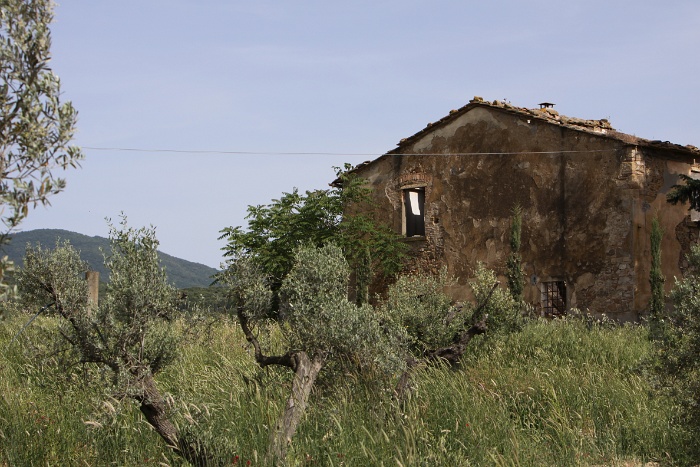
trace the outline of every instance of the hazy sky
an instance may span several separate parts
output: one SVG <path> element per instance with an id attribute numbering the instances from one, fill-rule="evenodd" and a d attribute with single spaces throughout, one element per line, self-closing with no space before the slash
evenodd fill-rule
<path id="1" fill-rule="evenodd" d="M 542 101 L 554 102 L 559 113 L 582 118 L 608 118 L 617 130 L 644 137 L 700 146 L 700 1 L 651 0 L 566 2 L 561 0 L 499 1 L 398 0 L 350 1 L 129 0 L 113 1 L 59 0 L 53 27 L 53 69 L 61 78 L 65 99 L 72 100 L 80 115 L 76 144 L 90 148 L 139 148 L 140 152 L 88 149 L 81 169 L 66 172 L 67 190 L 53 199 L 51 207 L 35 209 L 21 228 L 58 228 L 107 237 L 106 216 L 116 219 L 123 210 L 133 226 L 156 225 L 163 252 L 218 268 L 221 258 L 219 231 L 228 225 L 243 225 L 247 205 L 266 203 L 293 188 L 324 188 L 334 177 L 333 166 L 367 160 L 394 148 L 397 142 L 468 102 L 475 95 L 532 108 Z M 157 149 L 264 153 L 254 155 L 153 152 Z M 310 156 L 269 153 L 326 153 Z"/>

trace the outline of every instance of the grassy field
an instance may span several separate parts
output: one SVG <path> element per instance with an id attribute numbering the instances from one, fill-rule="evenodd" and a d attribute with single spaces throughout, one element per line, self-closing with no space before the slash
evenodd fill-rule
<path id="1" fill-rule="evenodd" d="M 517 465 L 640 465 L 652 461 L 665 465 L 686 465 L 682 452 L 687 435 L 673 422 L 674 408 L 666 398 L 654 395 L 642 365 L 651 350 L 643 327 L 588 326 L 582 321 L 534 322 L 527 324 L 522 332 L 475 341 L 460 369 L 426 368 L 418 372 L 409 398 L 400 403 L 393 399 L 390 386 L 380 384 L 369 375 L 324 374 L 312 396 L 310 409 L 295 438 L 288 456 L 290 465 L 358 466 Z M 0 325 L 0 466 L 49 465 L 182 465 L 150 428 L 132 402 L 106 392 L 97 384 L 85 384 L 81 367 L 68 374 L 55 371 L 52 359 L 40 363 L 30 356 L 33 343 L 41 340 L 40 328 L 52 326 L 48 318 L 32 326 L 15 342 L 9 344 L 28 316 L 15 314 Z M 236 324 L 223 319 L 211 327 L 201 327 L 200 338 L 188 340 L 177 363 L 158 376 L 178 423 L 213 447 L 226 465 L 263 465 L 269 428 L 281 411 L 290 383 L 290 373 L 257 369 Z"/>

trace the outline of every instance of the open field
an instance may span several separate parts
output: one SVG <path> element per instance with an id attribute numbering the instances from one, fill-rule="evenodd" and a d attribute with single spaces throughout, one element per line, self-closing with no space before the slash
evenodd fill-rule
<path id="1" fill-rule="evenodd" d="M 407 401 L 399 403 L 391 398 L 391 384 L 380 384 L 371 376 L 324 373 L 311 399 L 310 409 L 293 442 L 289 455 L 290 465 L 384 465 L 388 466 L 441 465 L 641 465 L 645 462 L 685 465 L 682 450 L 686 434 L 671 422 L 675 410 L 666 398 L 654 396 L 643 365 L 651 350 L 645 327 L 592 326 L 571 321 L 531 322 L 519 333 L 475 341 L 458 371 L 447 368 L 423 369 L 415 378 L 414 389 Z M 32 347 L 42 342 L 40 329 L 52 326 L 50 319 L 38 320 L 15 343 L 9 342 L 29 316 L 15 313 L 0 325 L 0 465 L 183 465 L 180 459 L 172 455 L 132 403 L 99 387 L 99 375 L 91 384 L 84 383 L 84 369 L 77 367 L 69 374 L 55 372 L 52 359 L 40 362 L 32 357 Z M 283 407 L 291 376 L 286 372 L 257 369 L 236 323 L 224 319 L 199 331 L 199 337 L 188 340 L 178 361 L 157 377 L 181 426 L 187 426 L 218 451 L 224 464 L 262 465 L 269 429 Z"/>

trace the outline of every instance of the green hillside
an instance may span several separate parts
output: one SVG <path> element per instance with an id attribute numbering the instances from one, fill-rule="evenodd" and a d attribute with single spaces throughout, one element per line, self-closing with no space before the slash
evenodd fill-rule
<path id="1" fill-rule="evenodd" d="M 102 280 L 108 280 L 108 273 L 103 264 L 103 258 L 100 248 L 108 252 L 110 247 L 108 238 L 96 236 L 92 237 L 74 232 L 58 229 L 38 229 L 14 234 L 11 243 L 4 247 L 4 253 L 18 265 L 22 265 L 27 243 L 34 245 L 38 243 L 45 247 L 52 247 L 56 245 L 57 240 L 68 240 L 80 253 L 82 259 L 87 262 L 92 269 L 100 272 Z M 170 281 L 178 288 L 199 287 L 207 287 L 212 281 L 211 277 L 217 270 L 205 265 L 185 260 L 160 252 L 161 263 L 165 268 Z"/>

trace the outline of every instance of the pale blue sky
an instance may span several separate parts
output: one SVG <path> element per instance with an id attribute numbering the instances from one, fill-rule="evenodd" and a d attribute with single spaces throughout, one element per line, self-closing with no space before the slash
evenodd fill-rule
<path id="1" fill-rule="evenodd" d="M 553 101 L 561 114 L 584 118 L 609 118 L 615 129 L 644 137 L 700 146 L 700 91 L 700 2 L 667 0 L 565 2 L 560 0 L 502 1 L 239 1 L 132 0 L 112 1 L 62 0 L 57 7 L 53 33 L 53 69 L 61 78 L 65 99 L 72 100 L 80 115 L 76 144 L 89 147 L 228 151 L 381 154 L 394 148 L 397 142 L 468 102 L 475 95 L 533 108 L 541 101 Z M 333 178 L 332 166 L 365 161 L 369 156 L 327 156 L 229 155 L 132 152 L 86 149 L 82 170 L 66 172 L 67 191 L 53 198 L 52 207 L 33 210 L 22 229 L 62 228 L 90 235 L 107 236 L 105 217 L 115 218 L 124 210 L 133 226 L 155 224 L 163 252 L 218 268 L 221 258 L 219 230 L 230 225 L 244 225 L 246 205 L 265 203 L 296 186 L 301 189 L 324 188 Z"/>

